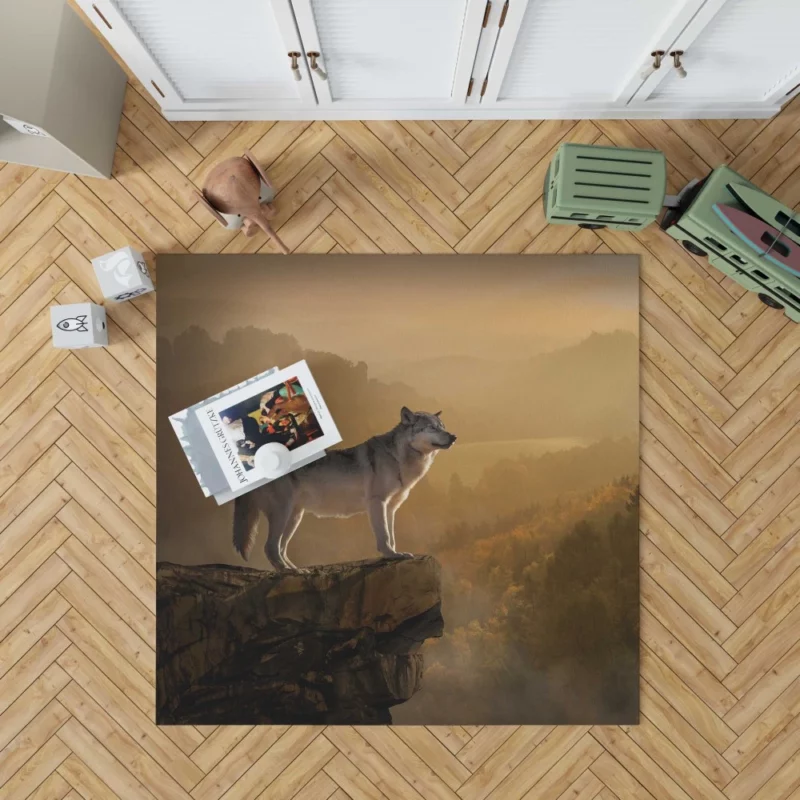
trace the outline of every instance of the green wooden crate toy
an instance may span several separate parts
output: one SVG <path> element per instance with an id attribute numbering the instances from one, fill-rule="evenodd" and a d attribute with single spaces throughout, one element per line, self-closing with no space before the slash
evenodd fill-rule
<path id="1" fill-rule="evenodd" d="M 576 224 L 584 228 L 600 228 L 607 227 L 622 230 L 639 230 L 656 221 L 663 207 L 666 189 L 666 160 L 663 152 L 566 143 L 561 145 L 549 167 L 545 178 L 544 201 L 548 221 L 557 224 Z"/>

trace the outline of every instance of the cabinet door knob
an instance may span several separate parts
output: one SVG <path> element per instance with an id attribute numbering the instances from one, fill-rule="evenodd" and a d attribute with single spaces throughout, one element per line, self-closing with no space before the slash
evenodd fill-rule
<path id="1" fill-rule="evenodd" d="M 317 59 L 321 57 L 320 52 L 311 51 L 306 53 L 310 61 L 310 68 L 312 72 L 316 73 L 319 78 L 324 81 L 327 81 L 327 74 L 317 63 Z"/>
<path id="2" fill-rule="evenodd" d="M 291 68 L 293 75 L 295 81 L 301 81 L 302 77 L 299 67 L 298 60 L 302 55 L 300 52 L 292 51 L 287 54 L 291 60 L 290 68 Z"/>
<path id="3" fill-rule="evenodd" d="M 656 50 L 651 53 L 653 60 L 652 64 L 640 73 L 641 80 L 645 80 L 652 74 L 659 69 L 660 69 L 665 52 L 660 50 Z"/>
<path id="4" fill-rule="evenodd" d="M 681 58 L 684 54 L 684 51 L 680 50 L 670 51 L 670 55 L 673 59 L 673 64 L 679 78 L 683 79 L 687 77 L 687 72 L 682 63 Z"/>

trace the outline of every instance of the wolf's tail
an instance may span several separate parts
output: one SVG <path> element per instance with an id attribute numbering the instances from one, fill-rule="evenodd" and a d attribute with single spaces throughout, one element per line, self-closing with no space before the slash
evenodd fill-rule
<path id="1" fill-rule="evenodd" d="M 258 506 L 253 495 L 253 491 L 235 498 L 233 529 L 233 543 L 235 548 L 245 560 L 248 560 L 256 540 L 258 524 Z"/>

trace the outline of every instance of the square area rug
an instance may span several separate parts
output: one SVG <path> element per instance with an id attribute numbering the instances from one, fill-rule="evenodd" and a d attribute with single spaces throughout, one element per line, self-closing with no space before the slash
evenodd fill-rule
<path id="1" fill-rule="evenodd" d="M 171 255 L 158 257 L 158 418 L 157 717 L 160 724 L 424 724 L 431 725 L 618 724 L 638 722 L 638 257 L 609 255 L 563 256 Z M 353 453 L 328 457 L 222 506 L 205 497 L 169 423 L 169 415 L 273 367 L 284 368 L 305 358 L 343 439 L 335 450 L 369 444 Z M 274 571 L 265 555 L 268 525 L 263 512 L 297 526 L 284 554 L 299 570 Z M 234 516 L 256 534 L 248 562 L 233 547 Z M 391 532 L 398 558 L 379 554 L 375 526 Z M 302 512 L 304 503 L 326 508 L 325 517 Z M 380 485 L 403 486 L 386 502 Z M 363 513 L 335 517 L 348 504 Z M 424 455 L 427 473 L 411 474 Z"/>

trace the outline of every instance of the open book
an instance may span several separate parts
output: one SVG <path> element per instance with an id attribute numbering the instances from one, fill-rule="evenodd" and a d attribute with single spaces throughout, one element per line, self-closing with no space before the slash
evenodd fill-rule
<path id="1" fill-rule="evenodd" d="M 341 442 L 341 437 L 306 362 L 301 361 L 281 370 L 271 369 L 170 416 L 172 426 L 205 495 L 214 497 L 220 504 L 270 481 L 259 467 L 256 451 L 265 444 L 277 443 L 287 448 L 290 458 L 288 473 L 324 456 L 326 448 Z"/>

